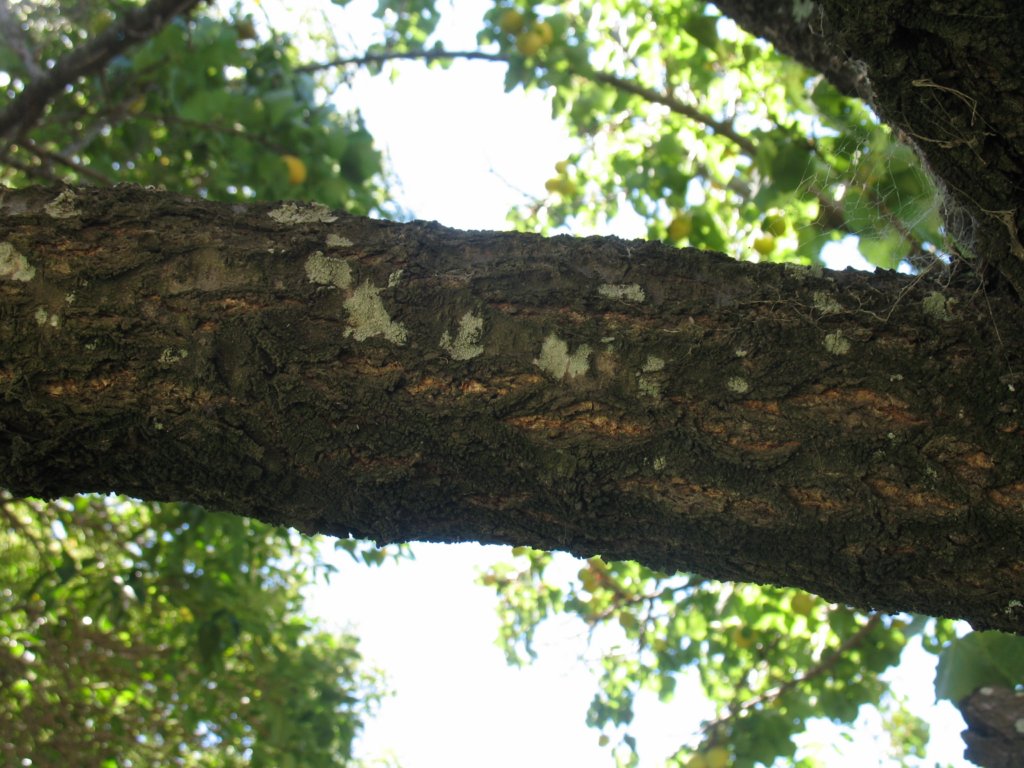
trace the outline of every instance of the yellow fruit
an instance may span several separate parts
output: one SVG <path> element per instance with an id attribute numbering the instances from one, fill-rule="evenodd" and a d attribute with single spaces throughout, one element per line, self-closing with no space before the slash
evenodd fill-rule
<path id="1" fill-rule="evenodd" d="M 598 743 L 599 747 L 604 747 L 608 745 L 611 739 L 606 734 L 602 734 L 599 738 Z"/>
<path id="2" fill-rule="evenodd" d="M 548 45 L 552 43 L 554 39 L 554 30 L 550 23 L 542 21 L 533 25 L 533 31 L 537 33 L 541 38 L 544 45 Z"/>
<path id="3" fill-rule="evenodd" d="M 668 226 L 668 235 L 671 240 L 678 241 L 688 237 L 691 233 L 693 228 L 692 216 L 686 212 L 678 215 L 672 220 Z"/>
<path id="4" fill-rule="evenodd" d="M 754 249 L 763 255 L 771 254 L 775 247 L 775 237 L 772 235 L 767 233 L 755 238 L 753 245 Z"/>
<path id="5" fill-rule="evenodd" d="M 129 103 L 128 108 L 129 112 L 134 115 L 138 115 L 145 110 L 147 103 L 147 96 L 144 94 L 137 97 Z"/>
<path id="6" fill-rule="evenodd" d="M 797 593 L 791 600 L 791 609 L 794 613 L 804 615 L 809 615 L 814 608 L 815 602 L 812 596 L 806 593 Z"/>
<path id="7" fill-rule="evenodd" d="M 704 755 L 698 753 L 690 757 L 686 764 L 686 768 L 707 768 L 708 764 Z"/>
<path id="8" fill-rule="evenodd" d="M 730 753 L 725 747 L 717 746 L 708 750 L 705 756 L 708 768 L 727 768 L 730 762 Z"/>
<path id="9" fill-rule="evenodd" d="M 765 217 L 761 225 L 761 229 L 766 233 L 770 234 L 777 237 L 785 234 L 787 227 L 787 222 L 785 216 L 781 214 L 771 214 Z"/>
<path id="10" fill-rule="evenodd" d="M 728 636 L 731 643 L 739 649 L 746 649 L 753 646 L 757 638 L 756 632 L 748 627 L 744 626 L 733 626 L 729 630 Z"/>
<path id="11" fill-rule="evenodd" d="M 577 190 L 577 185 L 572 180 L 562 177 L 552 177 L 545 182 L 545 189 L 550 193 L 558 193 L 564 196 L 569 197 L 573 196 Z"/>
<path id="12" fill-rule="evenodd" d="M 564 174 L 567 170 L 569 164 L 567 160 L 563 160 L 556 163 L 554 167 L 557 173 Z"/>
<path id="13" fill-rule="evenodd" d="M 287 166 L 289 183 L 296 185 L 301 184 L 307 179 L 307 168 L 305 163 L 299 158 L 290 154 L 285 154 L 280 157 Z"/>
<path id="14" fill-rule="evenodd" d="M 527 57 L 535 55 L 544 45 L 544 41 L 541 35 L 533 29 L 519 34 L 516 39 L 516 46 L 518 51 L 523 55 Z"/>
<path id="15" fill-rule="evenodd" d="M 507 9 L 499 16 L 498 25 L 502 32 L 512 35 L 517 34 L 523 29 L 525 22 L 524 14 L 512 9 Z"/>

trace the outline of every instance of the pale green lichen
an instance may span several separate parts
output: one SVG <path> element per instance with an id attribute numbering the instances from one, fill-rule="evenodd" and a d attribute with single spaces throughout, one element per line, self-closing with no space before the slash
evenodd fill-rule
<path id="1" fill-rule="evenodd" d="M 801 281 L 811 278 L 818 278 L 824 276 L 823 268 L 819 265 L 804 265 L 787 262 L 783 264 L 784 271 L 793 277 Z"/>
<path id="2" fill-rule="evenodd" d="M 746 394 L 750 389 L 750 385 L 746 380 L 738 376 L 730 377 L 726 382 L 726 388 L 737 394 Z"/>
<path id="3" fill-rule="evenodd" d="M 316 251 L 306 260 L 305 269 L 308 279 L 313 283 L 325 285 L 333 285 L 342 289 L 347 289 L 351 286 L 352 278 L 351 268 L 345 260 L 323 256 L 322 252 Z"/>
<path id="4" fill-rule="evenodd" d="M 573 378 L 588 372 L 591 349 L 588 344 L 581 344 L 574 353 L 570 354 L 568 344 L 551 333 L 543 342 L 539 357 L 532 362 L 541 369 L 558 380 L 566 376 Z"/>
<path id="5" fill-rule="evenodd" d="M 471 312 L 466 312 L 460 320 L 457 333 L 453 341 L 448 331 L 443 332 L 440 342 L 440 347 L 454 360 L 468 360 L 480 355 L 484 352 L 484 347 L 478 343 L 482 337 L 483 327 L 483 318 L 475 315 Z"/>
<path id="6" fill-rule="evenodd" d="M 640 285 L 634 283 L 632 284 L 601 284 L 598 289 L 599 294 L 607 298 L 634 302 L 639 303 L 643 302 L 646 297 L 644 290 Z"/>
<path id="7" fill-rule="evenodd" d="M 664 359 L 650 354 L 642 367 L 642 371 L 647 372 L 655 372 L 664 370 L 666 364 Z"/>
<path id="8" fill-rule="evenodd" d="M 402 277 L 404 270 L 400 269 L 393 272 L 389 275 L 387 286 L 388 288 L 392 288 L 398 285 Z"/>
<path id="9" fill-rule="evenodd" d="M 662 391 L 662 383 L 654 377 L 640 373 L 637 378 L 638 391 L 645 396 L 655 398 L 660 398 Z"/>
<path id="10" fill-rule="evenodd" d="M 654 458 L 653 467 L 656 471 L 660 471 L 664 470 L 667 465 L 667 458 L 663 456 L 659 456 Z"/>
<path id="11" fill-rule="evenodd" d="M 351 336 L 357 341 L 363 341 L 374 336 L 382 336 L 390 342 L 401 345 L 407 341 L 407 331 L 401 323 L 394 322 L 388 314 L 380 297 L 380 290 L 368 280 L 353 291 L 352 295 L 344 302 L 344 307 L 349 313 L 350 328 L 346 331 L 346 336 Z"/>
<path id="12" fill-rule="evenodd" d="M 7 242 L 0 242 L 0 278 L 26 282 L 32 280 L 35 275 L 35 269 L 21 253 L 11 244 Z"/>
<path id="13" fill-rule="evenodd" d="M 45 309 L 46 308 L 39 306 L 34 314 L 34 318 L 39 326 L 49 325 L 50 327 L 55 328 L 59 327 L 60 323 L 60 317 L 56 314 L 51 314 Z"/>
<path id="14" fill-rule="evenodd" d="M 936 320 L 943 321 L 948 321 L 954 319 L 951 310 L 955 300 L 947 298 L 938 292 L 931 292 L 922 301 L 922 307 L 926 315 Z"/>
<path id="15" fill-rule="evenodd" d="M 329 233 L 326 238 L 326 246 L 329 248 L 344 248 L 351 247 L 354 243 L 346 237 L 338 235 L 334 233 Z"/>
<path id="16" fill-rule="evenodd" d="M 843 306 L 832 296 L 826 292 L 822 291 L 815 291 L 812 296 L 814 308 L 823 315 L 835 314 L 843 311 Z"/>
<path id="17" fill-rule="evenodd" d="M 279 223 L 283 224 L 328 223 L 336 221 L 338 217 L 325 205 L 318 203 L 299 204 L 293 203 L 284 203 L 279 207 L 269 212 L 268 216 Z"/>
<path id="18" fill-rule="evenodd" d="M 641 368 L 641 372 L 637 376 L 637 383 L 640 394 L 657 399 L 661 396 L 664 383 L 663 376 L 656 375 L 664 369 L 666 364 L 664 359 L 653 355 L 649 355 Z"/>
<path id="19" fill-rule="evenodd" d="M 831 354 L 838 355 L 845 355 L 850 351 L 851 345 L 849 340 L 844 337 L 841 331 L 838 331 L 828 334 L 824 337 L 823 344 L 824 348 Z"/>
<path id="20" fill-rule="evenodd" d="M 792 0 L 792 14 L 793 20 L 799 24 L 806 22 L 811 16 L 815 7 L 813 0 Z"/>
<path id="21" fill-rule="evenodd" d="M 78 208 L 76 194 L 71 190 L 64 190 L 52 201 L 43 207 L 45 211 L 51 218 L 62 219 L 71 218 L 80 215 Z"/>
<path id="22" fill-rule="evenodd" d="M 163 349 L 159 358 L 159 363 L 168 365 L 177 363 L 188 357 L 188 350 L 183 348 L 177 348 L 177 349 L 168 347 Z"/>

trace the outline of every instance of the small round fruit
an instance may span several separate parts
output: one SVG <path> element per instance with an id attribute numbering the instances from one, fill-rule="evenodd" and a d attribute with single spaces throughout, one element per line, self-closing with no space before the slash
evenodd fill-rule
<path id="1" fill-rule="evenodd" d="M 525 24 L 525 17 L 519 11 L 512 9 L 507 9 L 500 14 L 498 21 L 498 25 L 502 32 L 506 34 L 513 35 L 518 34 L 523 28 Z"/>
<path id="2" fill-rule="evenodd" d="M 762 255 L 768 255 L 775 249 L 775 237 L 772 235 L 767 233 L 754 239 L 753 248 Z"/>
<path id="3" fill-rule="evenodd" d="M 562 160 L 555 163 L 555 169 L 557 173 L 562 174 L 566 173 L 568 168 L 569 164 L 567 160 Z"/>
<path id="4" fill-rule="evenodd" d="M 544 43 L 542 36 L 534 30 L 530 30 L 519 34 L 516 39 L 516 46 L 518 51 L 523 55 L 527 57 L 533 56 L 543 47 Z"/>
<path id="5" fill-rule="evenodd" d="M 686 764 L 686 768 L 707 768 L 708 764 L 704 754 L 697 753 L 690 757 Z"/>
<path id="6" fill-rule="evenodd" d="M 705 757 L 708 768 L 727 768 L 730 762 L 730 756 L 729 752 L 725 747 L 719 746 L 715 746 L 708 750 Z"/>
<path id="7" fill-rule="evenodd" d="M 731 643 L 738 649 L 746 649 L 752 647 L 756 640 L 756 632 L 748 627 L 744 626 L 735 626 L 729 629 L 728 637 Z"/>
<path id="8" fill-rule="evenodd" d="M 603 747 L 607 746 L 610 742 L 609 736 L 605 734 L 601 734 L 598 740 L 598 746 Z"/>
<path id="9" fill-rule="evenodd" d="M 785 216 L 781 214 L 770 214 L 764 218 L 760 228 L 766 233 L 770 234 L 777 237 L 785 234 L 787 227 L 787 222 Z"/>
<path id="10" fill-rule="evenodd" d="M 691 233 L 693 229 L 693 223 L 692 216 L 686 213 L 682 213 L 673 218 L 668 227 L 668 234 L 670 239 L 674 241 L 678 241 L 688 237 Z"/>
<path id="11" fill-rule="evenodd" d="M 533 31 L 540 35 L 544 45 L 550 45 L 554 39 L 554 30 L 550 23 L 542 21 L 533 25 Z"/>
<path id="12" fill-rule="evenodd" d="M 812 596 L 806 593 L 797 593 L 791 600 L 791 609 L 793 613 L 806 616 L 810 614 L 814 608 L 815 602 Z"/>
<path id="13" fill-rule="evenodd" d="M 558 191 L 561 187 L 562 179 L 558 177 L 552 177 L 545 181 L 544 188 L 550 193 L 554 193 Z"/>
<path id="14" fill-rule="evenodd" d="M 299 157 L 289 154 L 281 155 L 281 158 L 287 166 L 289 183 L 295 185 L 301 184 L 307 179 L 307 168 L 305 163 Z"/>

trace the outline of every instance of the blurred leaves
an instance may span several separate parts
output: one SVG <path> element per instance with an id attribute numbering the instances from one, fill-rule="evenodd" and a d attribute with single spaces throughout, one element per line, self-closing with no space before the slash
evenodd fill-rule
<path id="1" fill-rule="evenodd" d="M 354 636 L 326 634 L 303 614 L 302 588 L 323 572 L 315 540 L 237 516 L 212 513 L 190 504 L 149 504 L 118 497 L 79 497 L 51 502 L 4 497 L 0 509 L 5 522 L 0 540 L 0 637 L 4 646 L 0 658 L 0 749 L 6 763 L 56 764 L 61 758 L 77 765 L 111 764 L 210 766 L 281 765 L 285 756 L 302 755 L 303 766 L 353 765 L 353 741 L 382 695 L 380 675 L 364 667 Z"/>

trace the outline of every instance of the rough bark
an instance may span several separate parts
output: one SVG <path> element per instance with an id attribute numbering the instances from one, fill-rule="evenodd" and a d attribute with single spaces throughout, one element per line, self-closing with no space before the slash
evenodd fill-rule
<path id="1" fill-rule="evenodd" d="M 785 53 L 824 73 L 841 91 L 863 96 L 904 141 L 914 144 L 945 192 L 947 205 L 946 226 L 962 253 L 998 271 L 1024 298 L 1024 93 L 1020 41 L 1024 36 L 1024 15 L 1017 0 L 824 0 L 812 4 L 787 1 L 724 0 L 716 5 L 755 35 L 763 36 Z"/>
<path id="2" fill-rule="evenodd" d="M 1024 760 L 1024 692 L 1018 692 L 1002 687 L 984 687 L 973 693 L 959 705 L 968 727 L 962 734 L 967 746 L 964 757 L 982 768 L 1018 768 Z"/>
<path id="3" fill-rule="evenodd" d="M 780 52 L 823 74 L 843 94 L 870 100 L 870 91 L 864 65 L 848 55 L 846 51 L 838 47 L 834 39 L 825 35 L 823 12 L 819 4 L 799 3 L 789 0 L 718 0 L 713 4 L 747 31 L 768 41 Z"/>
<path id="4" fill-rule="evenodd" d="M 1021 631 L 1024 623 L 1024 430 L 1021 422 L 1024 319 L 1015 300 L 981 292 L 971 274 L 921 278 L 738 263 L 721 255 L 642 242 L 454 231 L 430 223 L 398 224 L 348 217 L 311 206 L 211 204 L 126 186 L 108 190 L 8 190 L 0 204 L 0 385 L 0 482 L 22 494 L 63 495 L 81 491 L 119 491 L 153 499 L 186 499 L 310 531 L 377 539 L 504 542 L 636 560 L 659 569 L 694 571 L 720 578 L 795 585 L 853 605 L 967 618 L 976 625 Z"/>

